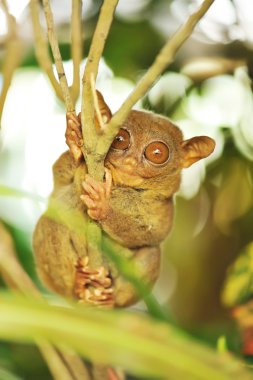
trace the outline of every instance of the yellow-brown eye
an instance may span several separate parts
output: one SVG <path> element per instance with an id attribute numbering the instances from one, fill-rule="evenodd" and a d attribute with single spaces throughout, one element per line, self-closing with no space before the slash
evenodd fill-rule
<path id="1" fill-rule="evenodd" d="M 147 160 L 155 164 L 161 164 L 165 163 L 168 159 L 170 154 L 168 146 L 164 143 L 159 141 L 157 141 L 150 143 L 146 148 L 144 154 Z"/>
<path id="2" fill-rule="evenodd" d="M 112 148 L 118 150 L 125 150 L 129 147 L 130 143 L 130 135 L 128 131 L 124 129 L 120 129 L 119 132 L 115 138 L 111 145 Z"/>

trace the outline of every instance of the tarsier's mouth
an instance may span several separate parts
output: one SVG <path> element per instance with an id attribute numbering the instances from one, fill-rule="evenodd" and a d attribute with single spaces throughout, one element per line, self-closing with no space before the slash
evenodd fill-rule
<path id="1" fill-rule="evenodd" d="M 126 185 L 131 186 L 138 186 L 142 184 L 144 180 L 141 176 L 137 174 L 136 170 L 130 167 L 119 166 L 115 165 L 108 161 L 106 163 L 106 167 L 110 169 L 112 174 L 112 177 L 114 184 Z"/>
<path id="2" fill-rule="evenodd" d="M 140 177 L 137 173 L 136 169 L 129 165 L 122 165 L 114 164 L 109 161 L 106 162 L 106 168 L 107 166 L 110 170 L 114 170 L 119 171 L 132 177 Z"/>

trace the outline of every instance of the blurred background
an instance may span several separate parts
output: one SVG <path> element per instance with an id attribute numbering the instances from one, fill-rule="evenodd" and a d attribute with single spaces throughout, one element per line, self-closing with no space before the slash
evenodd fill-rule
<path id="1" fill-rule="evenodd" d="M 250 271 L 243 273 L 244 283 L 235 289 L 222 292 L 228 267 L 246 250 L 253 238 L 252 230 L 253 222 L 253 107 L 252 86 L 253 64 L 252 56 L 253 42 L 253 8 L 251 0 L 216 0 L 191 37 L 180 50 L 172 64 L 137 106 L 168 116 L 181 128 L 186 138 L 198 135 L 206 135 L 214 138 L 217 144 L 214 155 L 184 171 L 181 189 L 176 198 L 176 211 L 173 230 L 165 243 L 160 279 L 154 289 L 154 293 L 159 302 L 164 305 L 172 322 L 214 347 L 221 336 L 225 336 L 228 348 L 239 354 L 241 342 L 237 327 L 230 316 L 230 307 L 240 301 L 240 292 L 245 291 L 252 277 Z M 8 2 L 11 14 L 16 18 L 19 36 L 22 42 L 22 51 L 19 67 L 14 74 L 1 117 L 0 158 L 0 216 L 14 237 L 18 253 L 25 268 L 34 280 L 38 281 L 35 272 L 31 244 L 32 232 L 38 218 L 45 208 L 48 196 L 52 188 L 51 168 L 54 161 L 65 148 L 65 108 L 56 97 L 47 78 L 38 66 L 34 51 L 34 39 L 27 0 L 13 0 Z M 97 86 L 102 92 L 111 109 L 115 111 L 134 87 L 136 82 L 148 68 L 165 42 L 201 1 L 175 0 L 120 0 L 101 63 Z M 35 349 L 27 346 L 31 355 L 25 360 L 22 347 L 4 343 L 0 348 L 0 365 L 13 370 L 25 379 L 50 379 Z M 62 56 L 65 62 L 67 77 L 71 83 L 72 71 L 70 41 L 70 24 L 71 2 L 66 0 L 56 1 L 52 4 Z M 84 1 L 83 22 L 84 59 L 87 55 L 101 4 L 99 0 Z M 0 7 L 0 65 L 3 65 L 8 38 L 6 18 Z M 21 191 L 24 197 L 19 197 L 4 195 L 4 186 Z M 3 78 L 0 72 L 0 90 Z M 80 99 L 76 107 L 80 111 Z"/>

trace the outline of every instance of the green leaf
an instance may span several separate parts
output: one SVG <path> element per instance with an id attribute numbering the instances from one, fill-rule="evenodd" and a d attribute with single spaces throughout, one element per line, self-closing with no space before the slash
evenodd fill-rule
<path id="1" fill-rule="evenodd" d="M 222 300 L 225 305 L 231 307 L 247 301 L 252 297 L 253 291 L 253 242 L 252 242 L 246 246 L 234 263 L 229 269 L 224 287 L 222 294 Z"/>
<path id="2" fill-rule="evenodd" d="M 148 21 L 133 22 L 131 23 L 122 22 L 118 19 L 114 19 L 110 33 L 104 51 L 104 56 L 106 60 L 116 76 L 122 76 L 130 78 L 136 77 L 136 72 L 147 69 L 151 65 L 154 60 L 156 55 L 162 46 L 163 45 L 163 41 L 161 37 L 149 23 Z"/>
<path id="3" fill-rule="evenodd" d="M 84 356 L 95 362 L 119 366 L 132 373 L 152 377 L 158 376 L 172 380 L 184 379 L 191 380 L 227 380 L 238 379 L 243 380 L 250 379 L 250 373 L 239 363 L 229 355 L 219 355 L 214 351 L 193 341 L 179 334 L 177 330 L 166 324 L 145 316 L 124 311 L 102 310 L 78 306 L 70 308 L 50 306 L 36 299 L 21 298 L 16 295 L 2 294 L 0 296 L 0 337 L 5 340 L 22 341 L 34 341 L 46 340 L 60 347 L 70 347 Z"/>

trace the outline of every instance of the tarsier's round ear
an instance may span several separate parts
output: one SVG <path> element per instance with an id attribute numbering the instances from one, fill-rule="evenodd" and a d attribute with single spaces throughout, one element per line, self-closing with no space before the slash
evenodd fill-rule
<path id="1" fill-rule="evenodd" d="M 183 150 L 183 157 L 182 164 L 183 168 L 187 168 L 189 167 L 194 163 L 198 161 L 203 158 L 208 157 L 213 151 L 215 147 L 215 142 L 212 138 L 205 136 L 197 136 L 182 142 L 181 146 Z"/>
<path id="2" fill-rule="evenodd" d="M 110 109 L 106 103 L 101 93 L 97 90 L 96 91 L 98 103 L 99 108 L 103 123 L 106 124 L 109 122 L 112 116 L 111 110 Z"/>

